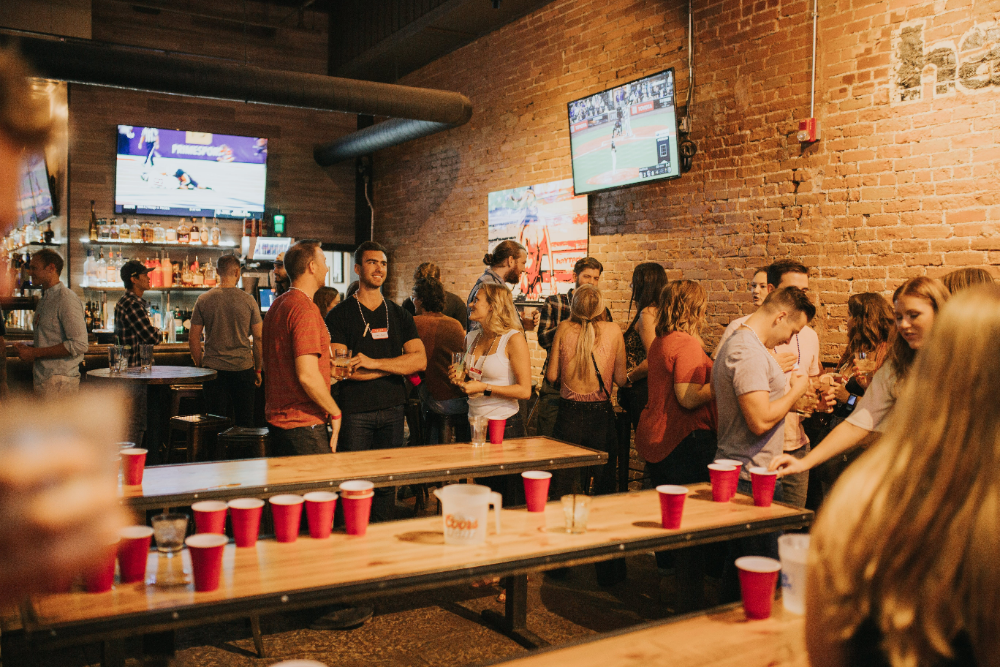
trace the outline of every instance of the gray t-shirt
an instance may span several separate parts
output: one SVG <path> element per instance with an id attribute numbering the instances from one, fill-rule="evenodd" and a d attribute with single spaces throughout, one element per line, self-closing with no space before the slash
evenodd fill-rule
<path id="1" fill-rule="evenodd" d="M 773 458 L 783 452 L 785 420 L 781 420 L 763 435 L 757 436 L 749 429 L 739 404 L 738 397 L 754 391 L 767 391 L 771 402 L 782 397 L 787 392 L 787 381 L 779 365 L 750 329 L 743 327 L 736 330 L 720 349 L 712 374 L 712 382 L 718 410 L 717 457 L 744 461 L 741 478 L 750 479 L 748 468 L 754 466 L 767 467 Z"/>
<path id="2" fill-rule="evenodd" d="M 205 349 L 202 363 L 204 367 L 222 371 L 243 371 L 253 367 L 253 358 L 250 340 L 252 326 L 262 321 L 259 308 L 254 298 L 239 288 L 216 287 L 201 295 L 197 300 L 191 320 L 192 325 L 202 325 L 205 329 Z"/>

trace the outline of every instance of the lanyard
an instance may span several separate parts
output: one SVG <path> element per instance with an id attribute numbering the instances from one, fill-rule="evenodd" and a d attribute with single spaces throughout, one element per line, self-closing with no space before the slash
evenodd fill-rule
<path id="1" fill-rule="evenodd" d="M 801 350 L 799 342 L 799 335 L 795 333 L 795 338 L 797 350 L 797 360 L 795 368 L 799 368 L 801 361 Z M 767 348 L 753 329 L 744 323 L 741 323 L 740 327 L 744 327 L 751 331 L 760 344 L 767 350 Z"/>
<path id="2" fill-rule="evenodd" d="M 362 339 L 366 337 L 370 331 L 373 331 L 367 322 L 362 309 L 360 301 L 355 293 L 354 297 L 358 306 L 360 316 L 365 325 L 364 331 L 362 335 Z M 386 326 L 383 337 L 387 339 L 389 330 L 389 322 L 388 311 L 384 297 L 380 292 L 382 299 L 382 305 L 386 307 Z M 374 338 L 374 332 L 373 334 L 373 340 Z"/>

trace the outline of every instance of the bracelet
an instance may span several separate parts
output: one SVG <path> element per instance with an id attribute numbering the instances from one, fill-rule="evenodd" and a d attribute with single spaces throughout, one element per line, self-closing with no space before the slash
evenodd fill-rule
<path id="1" fill-rule="evenodd" d="M 342 416 L 342 413 L 335 415 L 330 415 L 331 420 L 333 421 L 340 420 Z"/>

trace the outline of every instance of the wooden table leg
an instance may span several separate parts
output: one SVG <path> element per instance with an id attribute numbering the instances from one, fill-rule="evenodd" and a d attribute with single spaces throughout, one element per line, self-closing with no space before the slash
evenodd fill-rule
<path id="1" fill-rule="evenodd" d="M 527 575 L 523 574 L 504 578 L 504 583 L 506 591 L 505 614 L 501 615 L 491 610 L 482 611 L 482 617 L 485 622 L 526 648 L 531 649 L 549 645 L 546 641 L 527 629 L 526 621 L 527 611 Z"/>
<path id="2" fill-rule="evenodd" d="M 125 639 L 115 639 L 102 642 L 101 662 L 100 660 L 101 667 L 125 667 Z"/>
<path id="3" fill-rule="evenodd" d="M 250 616 L 250 625 L 256 651 L 259 658 L 265 658 L 266 656 L 260 629 L 260 620 L 259 615 L 255 614 Z"/>

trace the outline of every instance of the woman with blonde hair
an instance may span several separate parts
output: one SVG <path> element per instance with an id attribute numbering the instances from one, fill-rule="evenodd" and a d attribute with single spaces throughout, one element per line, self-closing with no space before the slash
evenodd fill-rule
<path id="1" fill-rule="evenodd" d="M 894 292 L 893 299 L 896 326 L 886 361 L 875 373 L 870 385 L 848 418 L 837 426 L 801 460 L 786 454 L 773 458 L 769 468 L 779 471 L 779 476 L 803 472 L 866 441 L 873 432 L 884 432 L 885 421 L 896 400 L 896 387 L 908 377 L 918 352 L 927 340 L 937 314 L 949 298 L 949 292 L 939 280 L 918 276 L 907 281 Z"/>
<path id="2" fill-rule="evenodd" d="M 478 290 L 470 311 L 469 320 L 478 324 L 465 338 L 466 373 L 459 377 L 453 365 L 449 373 L 450 380 L 469 397 L 469 417 L 482 416 L 495 420 L 506 419 L 504 438 L 526 436 L 524 421 L 520 416 L 518 399 L 529 399 L 531 391 L 531 375 L 528 345 L 510 291 L 503 285 L 483 283 Z"/>
<path id="3" fill-rule="evenodd" d="M 555 438 L 613 454 L 617 445 L 614 413 L 610 401 L 612 382 L 620 386 L 626 383 L 626 360 L 623 334 L 617 325 L 603 321 L 605 306 L 600 289 L 585 283 L 574 290 L 570 318 L 558 326 L 550 352 L 546 378 L 552 384 L 559 383 L 560 391 L 559 411 L 554 431 Z M 615 487 L 614 457 L 609 456 L 609 463 L 601 467 L 596 475 L 596 493 L 611 493 Z"/>
<path id="4" fill-rule="evenodd" d="M 808 569 L 806 631 L 810 663 L 817 667 L 958 665 L 993 664 L 1000 645 L 1000 588 L 996 565 L 1000 515 L 1000 401 L 1000 361 L 994 341 L 1000 340 L 1000 290 L 995 285 L 971 288 L 954 297 L 941 312 L 906 381 L 897 385 L 899 398 L 881 441 L 848 469 L 836 485 L 813 530 Z"/>

